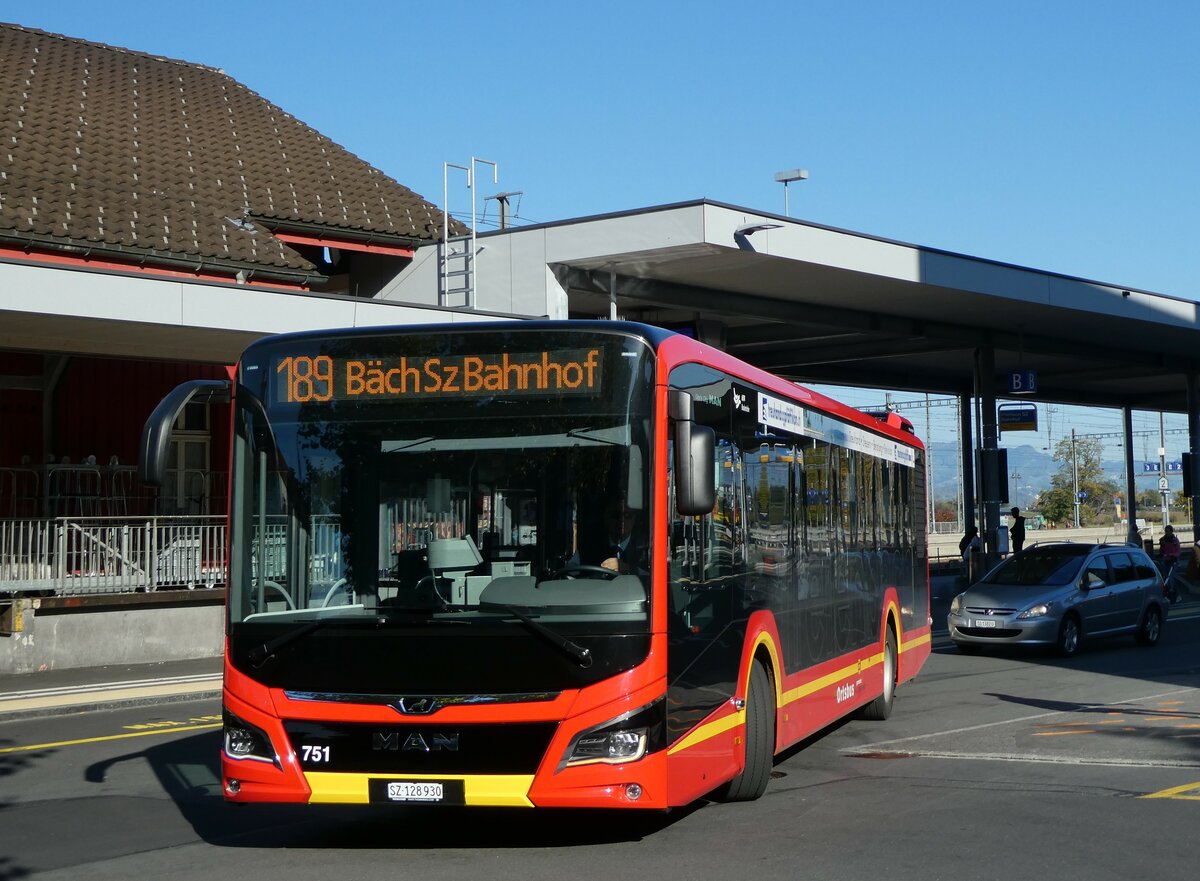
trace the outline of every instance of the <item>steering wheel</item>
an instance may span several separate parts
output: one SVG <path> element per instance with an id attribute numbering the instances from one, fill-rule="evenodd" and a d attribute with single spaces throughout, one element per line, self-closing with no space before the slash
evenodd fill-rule
<path id="1" fill-rule="evenodd" d="M 571 579 L 582 577 L 599 577 L 605 580 L 611 580 L 617 577 L 620 573 L 616 571 L 597 565 L 573 564 L 564 567 L 552 573 L 552 579 L 566 578 Z"/>

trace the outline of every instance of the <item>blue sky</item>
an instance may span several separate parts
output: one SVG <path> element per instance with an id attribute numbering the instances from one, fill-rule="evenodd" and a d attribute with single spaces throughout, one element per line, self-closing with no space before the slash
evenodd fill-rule
<path id="1" fill-rule="evenodd" d="M 545 221 L 705 197 L 752 208 L 782 211 L 783 194 L 773 172 L 804 166 L 812 178 L 789 189 L 793 216 L 899 240 L 1195 299 L 1200 298 L 1200 114 L 1196 109 L 1200 4 L 1181 2 L 893 2 L 569 2 L 408 4 L 347 0 L 337 3 L 206 0 L 203 4 L 58 0 L 53 3 L 10 5 L 2 17 L 27 25 L 218 67 L 434 202 L 442 202 L 442 162 L 481 157 L 500 163 L 499 190 L 524 191 L 519 210 L 529 221 Z M 465 191 L 451 193 L 451 208 L 468 208 Z"/>
<path id="2" fill-rule="evenodd" d="M 348 0 L 338 3 L 205 0 L 204 4 L 59 0 L 34 5 L 6 4 L 2 20 L 217 67 L 437 204 L 442 204 L 442 164 L 482 157 L 500 164 L 499 184 L 481 184 L 479 194 L 521 190 L 520 218 L 536 222 L 705 198 L 781 213 L 784 193 L 773 172 L 803 166 L 812 177 L 790 188 L 791 215 L 817 223 L 1200 301 L 1200 62 L 1200 3 L 1081 0 L 786 2 L 556 2 L 407 4 Z M 1096 432 L 1120 430 L 1119 413 L 1092 411 L 1055 423 Z M 470 210 L 462 184 L 451 190 L 451 209 Z M 878 403 L 883 395 L 855 391 L 849 403 Z"/>

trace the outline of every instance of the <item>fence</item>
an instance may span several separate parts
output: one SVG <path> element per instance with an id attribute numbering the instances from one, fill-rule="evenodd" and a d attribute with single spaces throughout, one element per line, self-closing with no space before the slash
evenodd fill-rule
<path id="1" fill-rule="evenodd" d="M 205 469 L 167 470 L 162 488 L 142 486 L 134 466 L 47 465 L 39 467 L 0 467 L 0 517 L 18 518 L 169 516 L 216 514 L 225 511 L 227 473 Z"/>
<path id="2" fill-rule="evenodd" d="M 214 516 L 188 517 L 92 517 L 0 520 L 0 593 L 50 592 L 59 595 L 103 594 L 178 588 L 209 588 L 224 584 L 227 558 L 227 532 L 225 518 Z"/>

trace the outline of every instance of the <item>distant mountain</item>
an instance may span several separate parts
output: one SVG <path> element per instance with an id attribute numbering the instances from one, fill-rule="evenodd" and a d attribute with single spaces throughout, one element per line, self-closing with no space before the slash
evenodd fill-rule
<path id="1" fill-rule="evenodd" d="M 1009 497 L 1013 504 L 1031 506 L 1038 493 L 1050 487 L 1052 477 L 1060 467 L 1048 451 L 1028 445 L 1008 447 Z M 930 446 L 933 491 L 937 499 L 956 498 L 961 478 L 958 448 L 953 442 L 933 442 Z M 1124 490 L 1124 463 L 1119 460 L 1102 461 L 1103 472 Z M 1139 474 L 1136 478 L 1136 486 L 1139 492 L 1158 488 L 1158 474 Z M 1168 475 L 1170 490 L 1174 493 L 1182 488 L 1182 478 L 1178 475 Z M 1133 463 L 1137 469 L 1142 463 L 1140 459 Z"/>

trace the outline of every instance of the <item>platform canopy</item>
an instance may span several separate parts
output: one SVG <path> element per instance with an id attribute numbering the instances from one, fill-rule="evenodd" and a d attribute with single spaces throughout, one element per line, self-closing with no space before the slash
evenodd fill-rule
<path id="1" fill-rule="evenodd" d="M 997 396 L 1008 396 L 1010 374 L 1035 375 L 1037 401 L 1187 412 L 1186 377 L 1200 369 L 1200 306 L 1191 300 L 903 243 L 711 201 L 696 201 L 481 235 L 480 303 L 549 267 L 565 294 L 570 316 L 608 316 L 613 296 L 620 317 L 694 330 L 704 339 L 750 362 L 797 380 L 951 394 L 972 394 L 977 351 L 992 350 Z"/>

